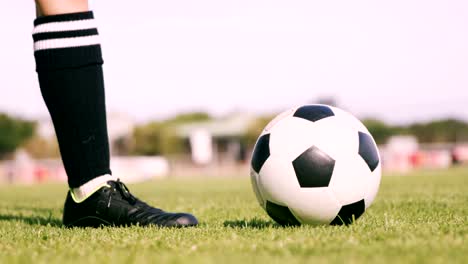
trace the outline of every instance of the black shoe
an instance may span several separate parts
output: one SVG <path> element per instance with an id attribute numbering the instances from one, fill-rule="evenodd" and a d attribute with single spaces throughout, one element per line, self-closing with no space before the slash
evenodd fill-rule
<path id="1" fill-rule="evenodd" d="M 194 226 L 198 224 L 197 220 L 193 215 L 185 213 L 169 213 L 157 208 L 152 207 L 133 196 L 122 182 L 118 181 L 109 181 L 108 185 L 101 188 L 81 203 L 76 203 L 72 198 L 69 191 L 64 205 L 63 224 L 68 227 L 88 227 L 111 226 L 125 226 L 136 225 L 143 226 L 152 225 L 164 227 L 185 227 Z"/>

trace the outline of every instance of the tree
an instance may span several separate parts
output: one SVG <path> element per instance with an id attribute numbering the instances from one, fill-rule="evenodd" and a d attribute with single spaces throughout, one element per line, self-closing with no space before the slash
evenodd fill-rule
<path id="1" fill-rule="evenodd" d="M 139 155 L 164 155 L 173 154 L 179 152 L 182 147 L 182 142 L 176 135 L 174 127 L 166 124 L 162 122 L 153 122 L 148 124 L 136 127 L 133 134 L 133 153 Z"/>
<path id="2" fill-rule="evenodd" d="M 197 122 L 208 121 L 212 119 L 210 115 L 208 113 L 202 112 L 194 112 L 190 113 L 185 113 L 179 114 L 169 119 L 164 121 L 164 123 L 169 124 L 175 125 L 178 124 L 190 123 Z"/>
<path id="3" fill-rule="evenodd" d="M 25 140 L 24 146 L 25 150 L 34 158 L 42 159 L 49 158 L 60 158 L 60 153 L 58 143 L 55 137 L 54 138 L 46 139 L 36 134 L 26 141 Z"/>
<path id="4" fill-rule="evenodd" d="M 374 119 L 367 119 L 362 123 L 364 123 L 375 139 L 378 144 L 384 143 L 391 136 L 399 134 L 407 134 L 415 136 L 419 142 L 426 143 L 442 143 L 464 141 L 468 140 L 468 123 L 457 119 L 445 119 L 422 123 L 415 123 L 405 126 L 390 126 L 381 121 Z"/>
<path id="5" fill-rule="evenodd" d="M 201 122 L 211 120 L 211 116 L 209 114 L 202 112 L 194 112 L 192 113 L 183 113 L 166 120 L 158 122 L 153 122 L 134 128 L 133 139 L 131 149 L 131 153 L 138 155 L 167 155 L 179 153 L 184 150 L 184 143 L 182 139 L 176 135 L 176 126 L 186 123 Z"/>
<path id="6" fill-rule="evenodd" d="M 0 158 L 4 157 L 8 154 L 13 152 L 22 144 L 31 137 L 33 136 L 35 129 L 35 123 L 30 121 L 25 120 L 11 117 L 6 114 L 0 114 Z"/>
<path id="7" fill-rule="evenodd" d="M 248 147 L 246 148 L 251 148 L 255 145 L 256 141 L 262 132 L 263 130 L 267 125 L 275 116 L 273 115 L 269 115 L 265 116 L 262 116 L 258 117 L 251 123 L 242 139 L 243 143 Z"/>
<path id="8" fill-rule="evenodd" d="M 428 143 L 447 142 L 455 142 L 464 140 L 468 140 L 468 123 L 460 120 L 454 119 L 443 119 L 425 123 L 416 123 L 409 126 L 406 128 L 407 132 L 416 136 L 420 142 Z"/>
<path id="9" fill-rule="evenodd" d="M 385 144 L 389 137 L 390 137 L 402 131 L 396 127 L 388 125 L 384 122 L 377 119 L 369 118 L 363 120 L 363 123 L 367 128 L 373 137 L 377 144 Z"/>

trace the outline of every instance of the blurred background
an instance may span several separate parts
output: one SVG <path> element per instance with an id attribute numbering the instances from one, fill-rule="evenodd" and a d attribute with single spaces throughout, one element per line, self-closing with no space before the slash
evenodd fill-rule
<path id="1" fill-rule="evenodd" d="M 297 105 L 312 103 L 324 103 L 340 107 L 354 114 L 367 125 L 380 147 L 384 170 L 406 172 L 420 168 L 444 168 L 468 164 L 468 22 L 468 2 L 462 0 L 432 1 L 395 1 L 387 2 L 365 1 L 269 1 L 251 0 L 225 1 L 203 0 L 197 1 L 178 0 L 174 1 L 114 1 L 90 1 L 98 22 L 105 62 L 104 67 L 113 172 L 127 181 L 139 181 L 157 177 L 248 176 L 249 158 L 256 139 L 267 122 L 278 113 Z M 35 71 L 31 34 L 35 8 L 32 1 L 10 1 L 7 12 L 0 17 L 0 26 L 5 37 L 0 50 L 0 183 L 30 183 L 67 180 L 60 159 L 54 130 L 41 96 Z"/>

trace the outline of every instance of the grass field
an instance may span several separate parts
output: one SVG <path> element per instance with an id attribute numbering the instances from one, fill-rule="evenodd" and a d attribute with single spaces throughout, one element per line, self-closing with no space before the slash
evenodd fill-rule
<path id="1" fill-rule="evenodd" d="M 129 186 L 131 190 L 138 196 L 156 205 L 160 205 L 167 209 L 193 212 L 201 221 L 200 227 L 189 229 L 167 229 L 134 227 L 130 228 L 70 229 L 61 227 L 61 215 L 66 186 L 57 184 L 30 186 L 0 186 L 0 263 L 56 263 L 60 262 L 101 263 L 126 263 L 130 262 L 165 263 L 189 262 L 194 263 L 319 263 L 327 262 L 340 263 L 468 263 L 468 167 L 439 171 L 420 171 L 412 175 L 384 177 L 378 197 L 372 206 L 355 224 L 348 227 L 325 226 L 313 227 L 285 228 L 275 225 L 257 204 L 247 178 L 207 179 L 171 179 Z"/>

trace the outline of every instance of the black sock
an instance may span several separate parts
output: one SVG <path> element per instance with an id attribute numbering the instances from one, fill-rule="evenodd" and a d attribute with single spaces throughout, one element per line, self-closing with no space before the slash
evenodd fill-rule
<path id="1" fill-rule="evenodd" d="M 69 187 L 75 188 L 98 176 L 111 173 L 109 166 L 109 148 L 106 119 L 104 87 L 102 67 L 103 63 L 97 29 L 94 23 L 93 12 L 86 12 L 48 16 L 37 18 L 34 22 L 35 27 L 33 33 L 36 67 L 42 94 L 51 116 L 57 136 L 63 162 L 68 178 Z"/>

